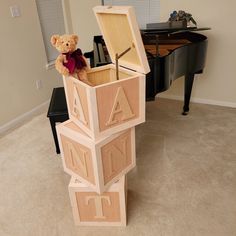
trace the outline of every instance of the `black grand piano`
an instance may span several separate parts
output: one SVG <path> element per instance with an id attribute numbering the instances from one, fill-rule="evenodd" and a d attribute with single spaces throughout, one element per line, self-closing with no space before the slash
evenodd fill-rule
<path id="1" fill-rule="evenodd" d="M 193 31 L 207 30 L 211 28 L 199 28 L 195 27 L 177 28 L 171 27 L 169 23 L 162 23 L 158 24 L 149 24 L 146 30 L 141 30 L 141 33 L 149 64 L 151 70 L 146 77 L 146 101 L 150 101 L 155 100 L 155 96 L 159 93 L 168 90 L 174 80 L 182 76 L 185 76 L 185 81 L 183 115 L 187 115 L 189 111 L 189 105 L 194 78 L 195 74 L 202 73 L 205 66 L 207 47 L 207 37 Z M 102 36 L 94 36 L 94 65 L 97 66 L 109 63 L 110 61 Z"/>

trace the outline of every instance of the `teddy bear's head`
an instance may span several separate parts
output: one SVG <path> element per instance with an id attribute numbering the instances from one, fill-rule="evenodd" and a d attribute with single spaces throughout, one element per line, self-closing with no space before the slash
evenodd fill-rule
<path id="1" fill-rule="evenodd" d="M 51 38 L 51 44 L 61 53 L 65 53 L 72 52 L 76 50 L 76 46 L 78 41 L 78 36 L 76 35 L 53 35 Z"/>

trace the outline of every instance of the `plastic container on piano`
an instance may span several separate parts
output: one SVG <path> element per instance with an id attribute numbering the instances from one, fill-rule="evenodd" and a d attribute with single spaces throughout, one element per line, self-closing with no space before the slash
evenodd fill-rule
<path id="1" fill-rule="evenodd" d="M 137 125 L 145 121 L 145 75 L 150 71 L 140 33 L 133 9 L 134 8 L 126 6 L 122 7 L 115 7 L 99 6 L 94 8 L 95 14 L 106 44 L 110 56 L 113 63 L 108 65 L 90 69 L 88 72 L 88 78 L 95 86 L 90 86 L 70 76 L 63 78 L 66 95 L 70 119 L 74 121 L 77 125 L 93 139 L 104 137 Z M 115 63 L 117 55 L 120 55 L 127 51 L 119 60 L 118 73 L 118 77 Z"/>

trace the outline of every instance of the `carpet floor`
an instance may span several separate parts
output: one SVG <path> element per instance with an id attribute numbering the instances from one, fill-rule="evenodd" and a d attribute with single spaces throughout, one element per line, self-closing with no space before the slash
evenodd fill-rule
<path id="1" fill-rule="evenodd" d="M 147 103 L 146 112 L 146 123 L 136 127 L 136 135 L 137 167 L 128 174 L 128 227 L 79 227 L 74 225 L 67 187 L 70 179 L 69 175 L 63 172 L 61 158 L 56 153 L 48 119 L 45 114 L 35 117 L 27 123 L 6 135 L 0 139 L 0 236 L 7 236 L 111 236 L 203 236 L 236 236 L 236 109 L 197 104 L 191 104 L 191 113 L 187 116 L 181 116 L 182 102 L 163 99 L 158 99 L 157 101 Z"/>

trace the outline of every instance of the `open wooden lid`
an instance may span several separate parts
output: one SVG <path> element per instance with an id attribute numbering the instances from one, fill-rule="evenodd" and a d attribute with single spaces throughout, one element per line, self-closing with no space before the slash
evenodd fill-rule
<path id="1" fill-rule="evenodd" d="M 93 9 L 97 19 L 101 32 L 103 36 L 110 56 L 113 63 L 115 63 L 116 59 L 117 52 L 119 55 L 129 48 L 131 48 L 128 52 L 119 59 L 119 65 L 144 74 L 147 74 L 150 70 L 139 29 L 134 12 L 133 7 L 129 6 L 97 6 L 93 8 Z"/>

